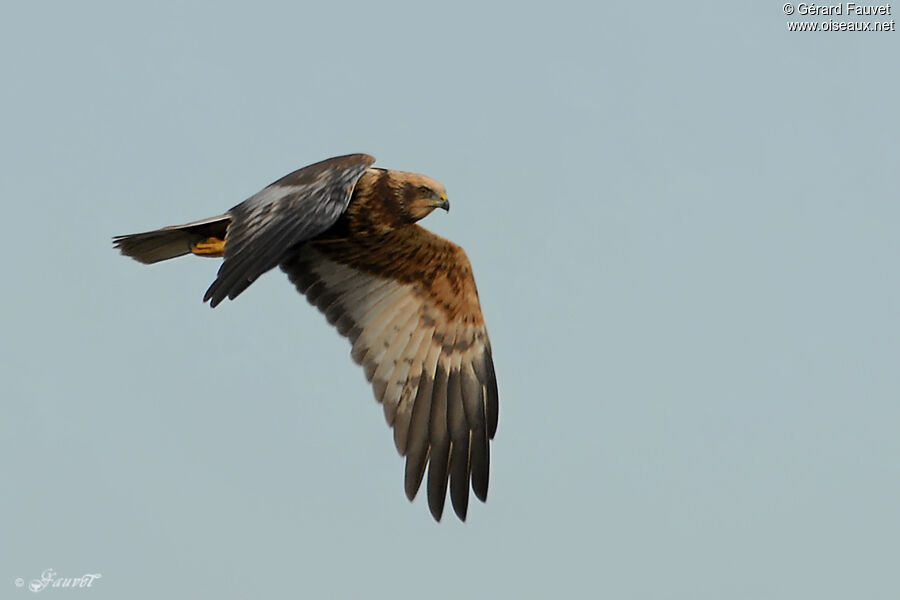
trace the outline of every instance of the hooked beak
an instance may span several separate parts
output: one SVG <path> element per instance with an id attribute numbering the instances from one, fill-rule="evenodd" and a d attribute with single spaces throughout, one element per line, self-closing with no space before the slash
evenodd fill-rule
<path id="1" fill-rule="evenodd" d="M 450 205 L 446 195 L 442 195 L 441 198 L 442 201 L 437 207 L 449 212 Z"/>

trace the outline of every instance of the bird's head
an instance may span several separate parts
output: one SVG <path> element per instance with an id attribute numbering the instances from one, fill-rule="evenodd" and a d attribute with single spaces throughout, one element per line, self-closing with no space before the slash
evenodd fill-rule
<path id="1" fill-rule="evenodd" d="M 356 212 L 363 211 L 371 214 L 365 218 L 371 231 L 383 233 L 399 227 L 405 227 L 427 216 L 437 207 L 449 211 L 449 203 L 444 186 L 432 178 L 420 174 L 374 168 L 369 168 L 357 183 L 354 193 L 356 199 L 350 209 Z"/>
<path id="2" fill-rule="evenodd" d="M 444 186 L 432 178 L 422 175 L 413 173 L 395 172 L 397 179 L 400 205 L 405 217 L 411 222 L 417 221 L 427 216 L 436 208 L 441 208 L 449 212 L 449 203 Z"/>

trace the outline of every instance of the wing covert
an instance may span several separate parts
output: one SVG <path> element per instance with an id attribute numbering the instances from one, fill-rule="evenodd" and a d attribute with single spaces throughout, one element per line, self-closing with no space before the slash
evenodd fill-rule
<path id="1" fill-rule="evenodd" d="M 227 214 L 231 219 L 225 239 L 225 259 L 204 297 L 214 307 L 227 297 L 233 299 L 244 290 L 263 273 L 278 265 L 294 246 L 312 238 L 329 228 L 347 208 L 355 185 L 366 169 L 374 163 L 374 158 L 364 154 L 355 154 L 328 159 L 300 169 L 278 180 L 231 209 Z"/>

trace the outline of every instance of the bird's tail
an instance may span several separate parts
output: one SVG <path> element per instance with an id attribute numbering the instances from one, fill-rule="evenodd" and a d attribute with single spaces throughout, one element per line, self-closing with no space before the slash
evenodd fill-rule
<path id="1" fill-rule="evenodd" d="M 114 246 L 120 250 L 122 254 L 131 257 L 140 262 L 150 264 L 191 253 L 206 256 L 223 256 L 225 235 L 230 221 L 230 216 L 226 214 L 178 226 L 171 226 L 148 232 L 113 237 Z"/>

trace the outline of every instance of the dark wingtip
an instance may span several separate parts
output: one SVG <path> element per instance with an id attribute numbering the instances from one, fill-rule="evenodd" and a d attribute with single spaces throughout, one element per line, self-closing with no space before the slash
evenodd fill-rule
<path id="1" fill-rule="evenodd" d="M 437 502 L 433 502 L 429 501 L 429 509 L 433 518 L 434 518 L 436 522 L 440 522 L 442 517 L 443 507 L 444 504 L 443 501 Z"/>
<path id="2" fill-rule="evenodd" d="M 472 489 L 476 497 L 482 502 L 486 502 L 488 494 L 488 474 L 486 469 L 484 473 L 476 477 L 473 473 L 472 482 Z"/>
<path id="3" fill-rule="evenodd" d="M 205 293 L 203 298 L 203 302 L 209 302 L 210 307 L 214 308 L 220 304 L 223 298 L 223 297 L 216 293 L 217 287 L 218 279 L 212 283 Z"/>
<path id="4" fill-rule="evenodd" d="M 445 505 L 446 497 L 446 488 L 447 476 L 445 472 L 436 477 L 432 475 L 431 468 L 429 466 L 428 497 L 428 501 L 429 509 L 434 519 L 439 522 L 441 519 Z"/>
<path id="5" fill-rule="evenodd" d="M 409 459 L 408 458 L 404 481 L 404 485 L 406 496 L 411 503 L 415 498 L 421 485 L 425 470 L 425 463 L 423 462 L 420 469 L 415 470 Z"/>
<path id="6" fill-rule="evenodd" d="M 463 522 L 467 521 L 466 520 L 467 512 L 467 503 L 460 507 L 459 507 L 454 503 L 453 505 L 454 511 L 459 519 Z"/>

